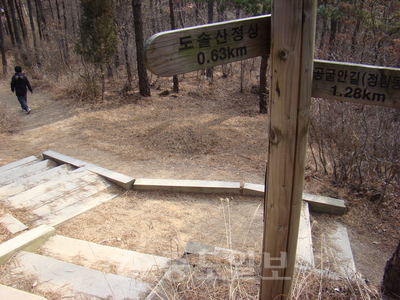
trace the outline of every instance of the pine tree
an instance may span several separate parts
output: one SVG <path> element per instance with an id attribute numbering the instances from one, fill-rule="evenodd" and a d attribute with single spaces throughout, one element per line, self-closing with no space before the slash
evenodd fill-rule
<path id="1" fill-rule="evenodd" d="M 102 98 L 104 99 L 105 84 L 104 69 L 105 66 L 110 63 L 117 50 L 117 37 L 114 23 L 115 13 L 112 0 L 81 0 L 82 16 L 80 26 L 80 38 L 76 45 L 76 52 L 82 56 L 85 62 L 94 64 L 96 66 L 100 67 L 102 80 Z"/>

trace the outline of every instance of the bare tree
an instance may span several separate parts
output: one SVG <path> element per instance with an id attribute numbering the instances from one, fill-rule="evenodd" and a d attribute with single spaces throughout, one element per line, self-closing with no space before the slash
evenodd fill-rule
<path id="1" fill-rule="evenodd" d="M 7 63 L 5 50 L 4 43 L 4 33 L 3 22 L 1 18 L 0 19 L 0 48 L 2 60 L 3 72 L 3 74 L 6 74 L 7 72 Z"/>
<path id="2" fill-rule="evenodd" d="M 46 19 L 44 15 L 43 8 L 41 0 L 35 0 L 36 12 L 38 28 L 40 39 L 44 39 L 45 35 L 44 32 L 46 28 Z"/>
<path id="3" fill-rule="evenodd" d="M 25 41 L 27 38 L 27 30 L 24 15 L 22 12 L 22 4 L 20 0 L 15 2 L 16 6 L 16 10 L 18 15 L 18 19 L 20 26 L 22 34 L 22 35 Z"/>
<path id="4" fill-rule="evenodd" d="M 214 2 L 214 0 L 208 0 L 208 23 L 212 23 L 213 21 Z M 206 77 L 211 79 L 212 81 L 213 77 L 213 68 L 211 67 L 206 69 Z"/>
<path id="5" fill-rule="evenodd" d="M 118 35 L 121 41 L 123 51 L 123 55 L 125 59 L 125 65 L 127 81 L 123 88 L 124 91 L 130 91 L 134 88 L 132 84 L 134 79 L 132 68 L 131 59 L 131 52 L 129 49 L 131 32 L 129 31 L 132 21 L 132 15 L 127 8 L 128 3 L 125 1 L 116 1 L 116 9 L 117 17 L 115 21 L 117 24 L 116 28 L 117 28 Z"/>
<path id="6" fill-rule="evenodd" d="M 36 61 L 36 62 L 40 67 L 40 61 L 38 53 L 38 44 L 36 32 L 36 28 L 35 24 L 34 19 L 33 9 L 31 0 L 27 0 L 27 3 L 29 15 L 30 24 L 32 33 L 33 44 L 34 46 L 34 50 Z"/>
<path id="7" fill-rule="evenodd" d="M 11 22 L 11 19 L 8 6 L 6 1 L 5 0 L 1 0 L 0 2 L 4 10 L 4 14 L 6 19 L 6 22 L 5 31 L 7 34 L 11 39 L 12 45 L 14 45 L 16 44 L 15 37 Z"/>
<path id="8" fill-rule="evenodd" d="M 22 41 L 20 33 L 20 30 L 18 25 L 18 21 L 16 8 L 14 0 L 9 0 L 8 3 L 10 8 L 12 24 L 15 37 L 15 42 L 16 40 L 17 45 L 21 46 L 22 45 Z"/>
<path id="9" fill-rule="evenodd" d="M 169 0 L 170 14 L 171 30 L 176 29 L 175 23 L 174 10 L 173 0 Z M 173 77 L 173 91 L 176 93 L 180 92 L 179 91 L 179 84 L 178 77 L 179 76 L 175 75 Z"/>
<path id="10" fill-rule="evenodd" d="M 148 82 L 147 70 L 146 70 L 144 62 L 144 44 L 143 29 L 142 16 L 141 5 L 141 1 L 137 0 L 132 0 L 135 36 L 137 52 L 137 65 L 139 81 L 139 86 L 140 94 L 146 97 L 150 96 L 150 88 Z"/>

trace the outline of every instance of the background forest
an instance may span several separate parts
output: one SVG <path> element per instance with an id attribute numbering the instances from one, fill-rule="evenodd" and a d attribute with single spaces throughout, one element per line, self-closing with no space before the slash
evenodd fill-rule
<path id="1" fill-rule="evenodd" d="M 264 14 L 270 12 L 270 1 L 240 0 L 201 1 L 163 0 L 135 1 L 116 0 L 1 0 L 0 47 L 2 56 L 3 76 L 7 77 L 12 70 L 8 62 L 20 62 L 33 78 L 46 87 L 57 88 L 59 93 L 79 101 L 90 101 L 104 99 L 106 87 L 111 85 L 121 94 L 138 90 L 143 97 L 151 94 L 150 84 L 158 79 L 146 71 L 142 59 L 144 41 L 153 34 L 161 31 Z M 335 184 L 346 187 L 356 194 L 382 205 L 398 209 L 398 204 L 395 199 L 399 197 L 400 175 L 400 149 L 399 145 L 400 129 L 400 114 L 398 109 L 394 109 L 313 99 L 312 110 L 313 114 L 309 138 L 310 170 L 324 176 Z M 321 59 L 394 67 L 400 67 L 400 2 L 396 0 L 318 0 L 316 46 L 315 59 Z M 266 103 L 268 94 L 266 70 L 268 56 L 244 61 L 236 64 L 219 66 L 205 72 L 210 81 L 219 79 L 212 74 L 218 72 L 221 76 L 240 77 L 240 92 L 257 92 L 260 99 L 260 113 L 267 113 Z M 180 75 L 173 78 L 174 91 L 179 92 L 179 81 L 184 81 L 186 76 Z"/>

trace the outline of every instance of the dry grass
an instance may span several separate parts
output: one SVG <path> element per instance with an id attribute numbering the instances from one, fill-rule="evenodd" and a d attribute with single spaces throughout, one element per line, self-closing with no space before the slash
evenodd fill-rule
<path id="1" fill-rule="evenodd" d="M 1 203 L 0 204 L 0 219 L 1 219 L 7 214 L 9 214 L 21 221 L 23 213 L 21 215 L 21 210 L 16 210 L 18 211 L 8 209 L 8 208 Z M 12 238 L 13 238 L 22 233 L 23 232 L 16 233 L 14 234 L 9 231 L 2 223 L 0 226 L 0 244 Z M 23 222 L 25 225 L 27 224 Z"/>
<path id="2" fill-rule="evenodd" d="M 0 103 L 0 133 L 12 132 L 14 128 L 18 126 L 19 122 L 10 112 L 10 110 L 6 103 Z"/>
<path id="3" fill-rule="evenodd" d="M 10 232 L 5 226 L 1 225 L 0 226 L 0 244 L 14 237 L 15 235 Z M 0 211 L 0 220 L 3 217 L 4 213 Z"/>
<path id="4" fill-rule="evenodd" d="M 187 120 L 183 122 L 166 122 L 147 131 L 141 138 L 145 139 L 155 147 L 161 149 L 163 148 L 176 153 L 207 154 L 213 151 L 216 151 L 224 138 L 217 135 L 218 134 L 210 128 L 206 126 L 199 120 Z"/>
<path id="5" fill-rule="evenodd" d="M 368 286 L 361 278 L 353 278 L 351 279 L 344 275 L 338 277 L 326 276 L 323 271 L 319 269 L 313 270 L 301 269 L 297 269 L 292 287 L 292 294 L 290 298 L 292 300 L 350 300 L 354 299 L 365 300 L 375 300 L 382 299 L 376 288 L 372 286 Z"/>
<path id="6" fill-rule="evenodd" d="M 167 273 L 166 279 L 162 281 L 162 286 L 157 289 L 157 293 L 167 297 L 167 299 L 172 300 L 213 299 L 258 299 L 259 282 L 258 277 L 254 274 L 253 270 L 245 273 L 243 268 L 250 269 L 244 265 L 233 267 L 230 261 L 213 256 L 203 256 L 199 264 L 199 257 L 191 255 L 186 257 L 192 268 L 180 271 L 175 269 L 171 273 Z"/>

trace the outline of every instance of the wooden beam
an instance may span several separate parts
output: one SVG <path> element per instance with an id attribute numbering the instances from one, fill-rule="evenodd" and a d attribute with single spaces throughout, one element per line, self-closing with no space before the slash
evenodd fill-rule
<path id="1" fill-rule="evenodd" d="M 312 79 L 316 9 L 316 0 L 275 0 L 272 5 L 271 64 L 270 113 L 268 162 L 267 166 L 264 220 L 264 232 L 261 287 L 260 294 L 260 299 L 276 300 L 286 299 L 291 287 L 295 263 L 298 231 L 301 210 L 305 157 L 307 142 Z"/>

